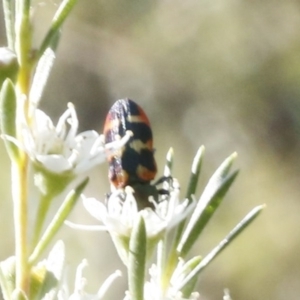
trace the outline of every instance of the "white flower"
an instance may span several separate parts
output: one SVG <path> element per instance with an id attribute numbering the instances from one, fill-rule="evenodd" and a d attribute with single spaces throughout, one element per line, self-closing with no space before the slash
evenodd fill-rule
<path id="1" fill-rule="evenodd" d="M 33 113 L 33 117 L 30 123 L 26 122 L 24 117 L 22 123 L 22 143 L 20 147 L 26 151 L 32 161 L 42 165 L 47 170 L 54 173 L 61 173 L 70 171 L 76 174 L 81 173 L 104 161 L 108 152 L 116 151 L 126 143 L 132 134 L 128 132 L 121 140 L 107 144 L 104 143 L 104 137 L 93 130 L 87 131 L 77 134 L 78 126 L 78 121 L 75 109 L 73 105 L 69 103 L 68 108 L 60 118 L 55 127 L 49 116 L 39 109 L 35 109 Z M 19 145 L 21 143 L 14 141 Z"/>
<path id="2" fill-rule="evenodd" d="M 83 203 L 85 207 L 91 215 L 102 222 L 107 230 L 112 234 L 126 237 L 130 237 L 136 219 L 141 215 L 145 222 L 147 237 L 152 238 L 161 234 L 166 230 L 168 230 L 184 219 L 193 208 L 195 203 L 191 203 L 187 200 L 181 203 L 179 199 L 179 185 L 175 178 L 173 181 L 173 185 L 168 196 L 164 195 L 157 203 L 153 200 L 149 199 L 153 205 L 154 209 L 147 207 L 141 210 L 138 209 L 137 202 L 134 196 L 134 190 L 128 186 L 123 190 L 115 190 L 108 199 L 106 205 L 98 201 L 94 198 L 84 198 Z"/>
<path id="3" fill-rule="evenodd" d="M 105 294 L 109 287 L 112 283 L 117 277 L 121 276 L 121 272 L 120 271 L 116 271 L 116 272 L 109 276 L 99 289 L 97 293 L 98 294 L 87 294 L 84 289 L 87 283 L 87 281 L 83 276 L 83 270 L 87 265 L 87 261 L 84 259 L 77 269 L 76 274 L 74 291 L 70 296 L 69 294 L 67 285 L 66 281 L 58 293 L 58 300 L 99 300 L 103 299 Z"/>
<path id="4" fill-rule="evenodd" d="M 144 288 L 144 300 L 197 300 L 200 296 L 198 292 L 194 292 L 187 298 L 183 297 L 181 292 L 177 288 L 178 281 L 182 278 L 177 276 L 180 272 L 175 271 L 171 279 L 170 284 L 166 291 L 163 291 L 160 285 L 159 271 L 157 266 L 154 263 L 149 270 L 149 272 L 151 279 L 145 283 Z M 124 300 L 132 300 L 129 293 L 127 290 Z"/>
<path id="5" fill-rule="evenodd" d="M 228 289 L 225 289 L 224 292 L 223 300 L 232 300 L 231 295 L 230 297 L 230 293 Z"/>
<path id="6" fill-rule="evenodd" d="M 191 202 L 187 200 L 181 203 L 179 199 L 179 185 L 176 179 L 172 179 L 173 182 L 169 189 L 169 195 L 161 196 L 157 203 L 154 199 L 149 199 L 154 208 L 146 207 L 143 209 L 139 210 L 136 199 L 134 197 L 134 190 L 128 185 L 125 190 L 119 189 L 112 192 L 105 205 L 94 198 L 83 198 L 83 203 L 85 207 L 91 215 L 103 223 L 103 226 L 91 226 L 77 225 L 67 221 L 66 224 L 74 228 L 86 230 L 104 230 L 109 232 L 111 236 L 120 257 L 126 266 L 128 261 L 129 242 L 132 230 L 136 221 L 140 216 L 144 219 L 147 237 L 147 259 L 150 259 L 154 250 L 156 245 L 166 232 L 185 218 L 192 210 L 195 205 L 195 201 Z"/>
<path id="7" fill-rule="evenodd" d="M 120 189 L 114 190 L 107 200 L 105 205 L 94 198 L 83 198 L 83 203 L 88 212 L 95 218 L 104 224 L 100 226 L 88 226 L 76 224 L 66 221 L 65 223 L 72 228 L 86 230 L 97 230 L 108 231 L 110 234 L 120 257 L 126 266 L 128 261 L 129 242 L 132 230 L 136 221 L 141 215 L 144 219 L 147 237 L 147 259 L 150 259 L 156 245 L 166 232 L 185 218 L 192 210 L 195 206 L 195 201 L 190 202 L 187 199 L 180 204 L 179 192 L 180 190 L 177 180 L 173 178 L 168 195 L 160 196 L 157 202 L 152 199 L 148 199 L 154 208 L 146 207 L 143 209 L 139 209 L 134 195 L 134 191 L 129 185 L 124 190 Z"/>

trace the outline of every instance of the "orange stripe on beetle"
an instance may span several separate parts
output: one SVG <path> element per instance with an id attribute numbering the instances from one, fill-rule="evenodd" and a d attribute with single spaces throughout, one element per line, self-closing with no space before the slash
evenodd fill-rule
<path id="1" fill-rule="evenodd" d="M 149 184 L 151 180 L 153 180 L 157 172 L 157 168 L 154 156 L 153 141 L 153 136 L 149 120 L 143 109 L 133 101 L 129 99 L 123 99 L 116 101 L 108 112 L 104 126 L 104 130 L 105 142 L 107 143 L 115 141 L 123 137 L 128 130 L 132 131 L 133 135 L 125 146 L 118 152 L 108 158 L 109 166 L 109 178 L 112 184 L 117 188 L 122 188 L 128 185 L 143 184 Z"/>

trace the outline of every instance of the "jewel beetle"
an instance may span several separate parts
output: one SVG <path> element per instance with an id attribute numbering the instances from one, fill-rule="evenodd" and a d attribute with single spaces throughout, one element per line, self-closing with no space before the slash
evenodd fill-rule
<path id="1" fill-rule="evenodd" d="M 132 100 L 128 99 L 122 99 L 115 102 L 107 114 L 104 126 L 104 131 L 105 143 L 109 143 L 118 140 L 123 137 L 127 131 L 131 131 L 133 135 L 121 150 L 115 152 L 108 157 L 109 167 L 109 179 L 113 186 L 118 189 L 126 187 L 128 185 L 134 188 L 136 196 L 140 196 L 140 198 L 147 198 L 152 195 L 156 200 L 158 197 L 158 192 L 155 186 L 149 184 L 154 178 L 157 172 L 157 165 L 154 157 L 153 140 L 153 136 L 149 120 L 143 109 L 136 103 Z"/>

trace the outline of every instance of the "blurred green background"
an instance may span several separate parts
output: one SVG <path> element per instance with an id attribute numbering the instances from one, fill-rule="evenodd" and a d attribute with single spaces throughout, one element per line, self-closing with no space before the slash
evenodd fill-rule
<path id="1" fill-rule="evenodd" d="M 275 1 L 194 0 L 178 1 L 99 0 L 87 1 L 81 0 L 65 25 L 55 64 L 41 106 L 56 121 L 66 108 L 68 101 L 76 105 L 82 130 L 95 129 L 101 132 L 106 113 L 115 100 L 126 97 L 134 99 L 145 109 L 152 123 L 157 162 L 162 173 L 166 151 L 172 146 L 175 151 L 174 176 L 179 179 L 184 193 L 193 156 L 201 144 L 205 145 L 206 153 L 200 184 L 201 189 L 217 166 L 235 150 L 239 154 L 236 167 L 243 170 L 194 250 L 194 254 L 205 254 L 255 205 L 266 203 L 268 208 L 202 275 L 198 287 L 202 300 L 222 299 L 223 289 L 229 287 L 233 300 L 300 299 L 300 235 L 298 231 L 300 223 L 300 58 L 300 2 L 295 0 Z M 59 234 L 67 243 L 67 258 L 70 265 L 70 279 L 74 278 L 74 268 L 84 256 L 89 259 L 90 265 L 85 274 L 89 281 L 88 289 L 94 292 L 100 282 L 121 265 L 107 233 L 77 232 L 65 227 Z M 2 142 L 0 146 L 1 160 L 1 200 L 0 218 L 3 230 L 0 242 L 0 259 L 2 260 L 13 253 L 13 231 L 9 185 L 9 163 Z M 34 43 L 38 45 L 57 7 L 56 1 L 36 1 L 32 9 L 35 30 Z M 91 172 L 91 182 L 85 194 L 103 199 L 108 190 L 107 165 L 101 165 Z M 79 203 L 70 219 L 86 224 L 94 222 Z M 111 293 L 111 299 L 122 299 L 126 281 L 120 278 Z M 1 14 L 0 27 L 0 44 L 5 46 L 4 22 Z"/>

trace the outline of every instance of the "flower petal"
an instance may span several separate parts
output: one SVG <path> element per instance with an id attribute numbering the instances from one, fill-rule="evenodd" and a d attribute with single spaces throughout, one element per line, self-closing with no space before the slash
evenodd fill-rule
<path id="1" fill-rule="evenodd" d="M 106 212 L 106 208 L 103 203 L 102 203 L 94 198 L 89 198 L 83 197 L 83 204 L 86 209 L 92 216 L 98 220 L 103 222 L 103 219 L 105 219 Z"/>
<path id="2" fill-rule="evenodd" d="M 70 171 L 76 174 L 84 172 L 98 164 L 104 162 L 108 151 L 114 151 L 125 144 L 129 140 L 128 135 L 116 143 L 112 143 L 105 145 L 103 137 L 93 130 L 84 132 L 77 134 L 78 125 L 78 121 L 75 109 L 73 104 L 69 103 L 68 108 L 59 119 L 57 126 L 54 126 L 50 117 L 41 110 L 33 108 L 33 116 L 32 121 L 29 125 L 24 115 L 22 118 L 22 139 L 23 145 L 20 147 L 27 152 L 31 160 L 40 164 L 47 170 L 56 173 L 60 173 Z"/>
<path id="3" fill-rule="evenodd" d="M 62 173 L 66 171 L 70 170 L 70 164 L 68 160 L 67 160 L 63 157 L 59 155 L 36 155 L 36 160 L 42 164 L 43 164 L 45 168 L 52 172 L 58 173 Z"/>

